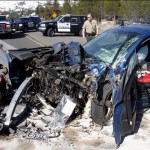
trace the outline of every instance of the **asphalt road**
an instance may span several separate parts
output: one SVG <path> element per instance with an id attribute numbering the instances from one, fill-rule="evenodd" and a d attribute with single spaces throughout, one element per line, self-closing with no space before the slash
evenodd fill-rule
<path id="1" fill-rule="evenodd" d="M 66 44 L 70 42 L 71 41 L 77 41 L 81 43 L 82 44 L 86 43 L 86 40 L 81 37 L 72 35 L 73 34 L 57 34 L 53 37 L 42 36 L 44 35 L 40 32 L 36 32 L 32 31 L 34 32 L 30 32 L 23 34 L 25 33 L 19 32 L 15 32 L 17 33 L 12 34 L 12 37 L 8 39 L 9 38 L 6 38 L 0 37 L 0 39 L 13 47 L 17 48 L 15 49 L 24 48 L 33 48 L 43 46 L 47 46 L 52 45 L 58 42 L 65 42 Z"/>

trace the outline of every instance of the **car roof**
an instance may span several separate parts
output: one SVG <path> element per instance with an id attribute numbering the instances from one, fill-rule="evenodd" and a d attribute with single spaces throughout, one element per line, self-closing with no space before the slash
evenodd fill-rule
<path id="1" fill-rule="evenodd" d="M 143 24 L 141 25 L 142 24 L 138 25 L 134 24 L 135 25 L 122 26 L 115 28 L 118 29 L 130 32 L 135 32 L 140 34 L 149 35 L 150 35 L 150 25 Z"/>
<path id="2" fill-rule="evenodd" d="M 28 17 L 18 17 L 21 18 L 30 18 Z"/>

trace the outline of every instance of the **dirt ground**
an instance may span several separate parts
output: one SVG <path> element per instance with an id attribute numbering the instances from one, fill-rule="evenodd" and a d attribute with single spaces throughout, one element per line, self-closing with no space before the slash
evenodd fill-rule
<path id="1" fill-rule="evenodd" d="M 42 150 L 40 149 L 47 150 L 78 150 L 76 149 L 85 150 L 112 150 L 116 149 L 115 144 L 114 138 L 112 135 L 112 123 L 108 126 L 102 127 L 93 123 L 92 123 L 90 119 L 85 120 L 81 119 L 78 118 L 72 122 L 67 125 L 66 126 L 61 132 L 59 137 L 55 138 L 50 138 L 45 140 L 24 138 L 23 139 L 22 135 L 17 135 L 1 136 L 0 139 L 0 150 L 27 150 L 25 149 L 32 150 Z M 149 150 L 150 146 L 150 116 L 150 112 L 149 110 L 145 112 L 143 116 L 139 113 L 140 118 L 137 122 L 136 129 L 135 133 L 130 135 L 126 136 L 123 142 L 118 149 L 121 150 L 131 149 L 134 150 Z"/>

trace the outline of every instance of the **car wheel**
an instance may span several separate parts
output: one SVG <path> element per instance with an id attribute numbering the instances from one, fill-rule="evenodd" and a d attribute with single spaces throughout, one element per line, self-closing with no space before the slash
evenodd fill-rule
<path id="1" fill-rule="evenodd" d="M 112 117 L 113 110 L 111 96 L 112 98 L 112 88 L 110 83 L 106 83 L 101 90 L 99 88 L 98 94 L 99 92 L 98 96 L 99 95 L 97 100 L 93 101 L 92 100 L 91 108 L 91 112 L 92 118 L 94 122 L 100 125 L 108 125 L 109 122 Z"/>
<path id="2" fill-rule="evenodd" d="M 26 26 L 23 31 L 24 33 L 28 32 L 28 28 Z"/>
<path id="3" fill-rule="evenodd" d="M 47 35 L 50 37 L 54 36 L 55 33 L 53 28 L 51 28 L 47 30 Z"/>
<path id="4" fill-rule="evenodd" d="M 43 33 L 43 36 L 47 36 L 47 33 Z"/>
<path id="5" fill-rule="evenodd" d="M 10 37 L 11 39 L 12 34 L 10 33 L 6 34 L 5 37 L 9 39 Z"/>

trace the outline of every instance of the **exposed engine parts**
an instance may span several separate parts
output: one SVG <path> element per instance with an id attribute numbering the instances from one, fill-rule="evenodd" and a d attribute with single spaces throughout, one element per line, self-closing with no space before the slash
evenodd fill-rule
<path id="1" fill-rule="evenodd" d="M 60 134 L 60 130 L 65 127 L 66 123 L 80 115 L 84 118 L 89 118 L 91 115 L 91 103 L 98 98 L 99 94 L 97 91 L 99 87 L 99 82 L 106 82 L 106 76 L 101 76 L 102 73 L 106 72 L 107 75 L 107 68 L 106 64 L 100 63 L 94 63 L 92 59 L 84 57 L 81 46 L 77 42 L 72 42 L 68 45 L 62 44 L 59 50 L 58 48 L 55 54 L 55 49 L 51 48 L 45 48 L 35 49 L 27 51 L 11 51 L 9 55 L 13 65 L 19 67 L 14 71 L 9 71 L 11 83 L 11 94 L 12 98 L 10 104 L 1 113 L 0 130 L 3 130 L 5 128 L 12 129 L 23 134 L 26 133 L 26 138 L 34 138 L 38 139 L 39 137 L 37 133 L 41 135 L 40 137 L 45 138 L 58 136 Z M 35 116 L 44 123 L 43 128 L 37 127 L 36 122 L 30 120 L 30 118 L 35 118 Z M 23 127 L 23 130 L 20 126 L 20 122 L 23 118 L 25 119 Z M 45 130 L 53 134 L 44 135 Z M 33 132 L 29 131 L 28 128 L 33 130 Z"/>

